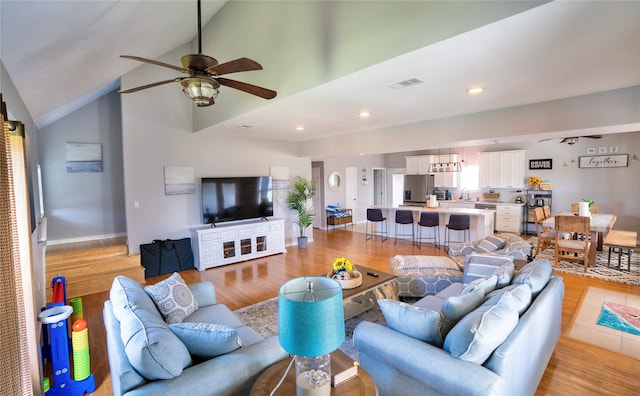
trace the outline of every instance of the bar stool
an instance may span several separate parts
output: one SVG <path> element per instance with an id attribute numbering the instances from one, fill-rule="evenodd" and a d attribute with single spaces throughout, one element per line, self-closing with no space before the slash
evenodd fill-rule
<path id="1" fill-rule="evenodd" d="M 414 222 L 413 212 L 409 210 L 396 210 L 395 219 L 395 239 L 394 244 L 396 244 L 398 240 L 398 237 L 403 236 L 407 236 L 411 235 L 412 239 L 412 244 L 416 245 L 415 244 L 415 231 L 413 226 Z M 407 225 L 411 225 L 411 234 L 400 234 L 398 231 L 398 227 L 406 226 Z"/>
<path id="2" fill-rule="evenodd" d="M 416 241 L 417 248 L 421 248 L 421 240 L 434 240 L 435 246 L 440 249 L 439 238 L 439 214 L 434 212 L 421 212 L 420 218 L 417 224 L 418 231 L 418 235 Z M 433 237 L 422 237 L 422 227 L 431 228 L 433 231 Z M 433 227 L 437 227 L 434 230 Z"/>
<path id="3" fill-rule="evenodd" d="M 449 246 L 450 238 L 450 234 L 451 230 L 463 232 L 463 241 L 467 242 L 470 238 L 470 216 L 465 214 L 451 214 L 449 218 L 448 224 L 446 224 L 445 233 L 445 245 Z"/>
<path id="4" fill-rule="evenodd" d="M 388 227 L 387 218 L 383 216 L 381 209 L 369 208 L 367 210 L 367 220 L 365 232 L 365 236 L 366 240 L 372 239 L 372 237 L 377 235 L 381 237 L 383 242 L 387 239 L 388 231 Z M 370 221 L 372 224 L 372 229 L 371 234 L 368 230 Z M 377 223 L 381 223 L 380 229 L 379 231 Z"/>

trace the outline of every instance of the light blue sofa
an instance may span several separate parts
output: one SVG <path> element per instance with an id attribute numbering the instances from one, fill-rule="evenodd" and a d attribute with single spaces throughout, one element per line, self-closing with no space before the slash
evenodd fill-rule
<path id="1" fill-rule="evenodd" d="M 114 280 L 109 301 L 105 302 L 103 312 L 113 393 L 118 396 L 155 395 L 186 396 L 221 395 L 244 395 L 249 393 L 251 387 L 261 372 L 274 363 L 287 357 L 287 353 L 280 347 L 277 336 L 264 339 L 253 329 L 241 323 L 225 305 L 217 304 L 215 290 L 211 282 L 202 282 L 187 286 L 200 307 L 182 322 L 210 323 L 229 326 L 236 330 L 243 346 L 231 352 L 202 361 L 190 357 L 189 352 L 172 333 L 155 306 L 153 301 L 139 284 L 130 278 L 119 276 Z M 146 378 L 137 371 L 129 360 L 128 353 L 135 353 L 132 343 L 136 343 L 147 352 L 139 360 L 154 361 L 154 366 L 145 370 L 154 372 L 149 376 L 166 378 Z M 130 318 L 122 326 L 117 316 Z M 122 339 L 122 334 L 129 334 L 126 346 Z"/>
<path id="2" fill-rule="evenodd" d="M 354 331 L 354 346 L 358 351 L 360 364 L 367 370 L 374 380 L 381 396 L 390 395 L 472 395 L 485 396 L 494 395 L 517 396 L 534 394 L 560 336 L 564 287 L 562 278 L 553 274 L 548 260 L 536 260 L 524 268 L 543 268 L 546 278 L 535 291 L 531 284 L 527 292 L 530 303 L 519 317 L 516 311 L 512 330 L 483 363 L 474 362 L 455 357 L 448 351 L 385 326 L 367 322 L 360 323 Z M 435 296 L 428 296 L 414 305 L 425 307 L 460 292 L 464 289 L 460 283 L 452 285 Z M 531 281 L 529 274 L 515 272 L 514 279 L 521 283 L 510 287 L 522 287 Z M 450 337 L 461 334 L 451 330 Z M 444 344 L 450 344 L 456 340 L 445 340 Z M 494 329 L 501 327 L 500 322 Z M 485 304 L 490 297 L 485 297 Z"/>

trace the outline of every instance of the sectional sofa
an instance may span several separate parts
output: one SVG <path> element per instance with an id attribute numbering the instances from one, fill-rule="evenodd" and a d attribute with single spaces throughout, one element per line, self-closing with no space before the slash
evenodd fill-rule
<path id="1" fill-rule="evenodd" d="M 206 281 L 186 286 L 177 273 L 159 284 L 143 288 L 138 282 L 120 275 L 114 280 L 110 293 L 110 300 L 105 302 L 103 312 L 112 385 L 114 395 L 168 395 L 172 396 L 239 395 L 248 394 L 251 387 L 261 372 L 274 363 L 289 356 L 280 346 L 276 336 L 264 339 L 254 330 L 240 322 L 225 305 L 217 303 L 213 284 Z"/>
<path id="2" fill-rule="evenodd" d="M 468 281 L 472 275 L 477 275 L 473 281 L 453 284 L 437 294 L 427 296 L 412 305 L 388 300 L 378 300 L 389 327 L 367 322 L 359 323 L 354 332 L 354 346 L 358 350 L 360 364 L 372 375 L 381 395 L 471 395 L 484 396 L 493 395 L 516 396 L 534 394 L 560 336 L 564 286 L 562 278 L 552 273 L 552 268 L 548 260 L 534 260 L 519 271 L 513 271 L 513 263 L 509 264 L 509 258 L 494 258 L 488 260 L 506 260 L 506 263 L 494 267 L 493 273 L 486 271 L 492 267 L 485 262 L 475 269 L 465 268 L 464 281 Z"/>

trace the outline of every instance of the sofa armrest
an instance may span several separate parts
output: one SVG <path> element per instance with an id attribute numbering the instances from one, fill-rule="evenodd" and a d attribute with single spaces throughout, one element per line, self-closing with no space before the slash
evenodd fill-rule
<path id="1" fill-rule="evenodd" d="M 368 371 L 375 380 L 381 394 L 416 394 L 469 395 L 501 395 L 505 393 L 503 379 L 483 366 L 452 357 L 448 352 L 395 331 L 387 327 L 363 321 L 355 328 L 353 340 L 355 348 L 359 351 L 360 364 Z"/>
<path id="2" fill-rule="evenodd" d="M 210 282 L 206 281 L 204 282 L 200 282 L 188 285 L 189 288 L 193 294 L 197 302 L 199 307 L 217 304 L 217 300 L 214 285 Z"/>

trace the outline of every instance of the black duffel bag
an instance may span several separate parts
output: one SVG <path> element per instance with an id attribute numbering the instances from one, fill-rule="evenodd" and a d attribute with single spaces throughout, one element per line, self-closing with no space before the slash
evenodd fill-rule
<path id="1" fill-rule="evenodd" d="M 194 262 L 190 237 L 177 240 L 154 240 L 151 244 L 140 244 L 141 262 L 145 270 L 145 278 L 194 268 Z"/>

